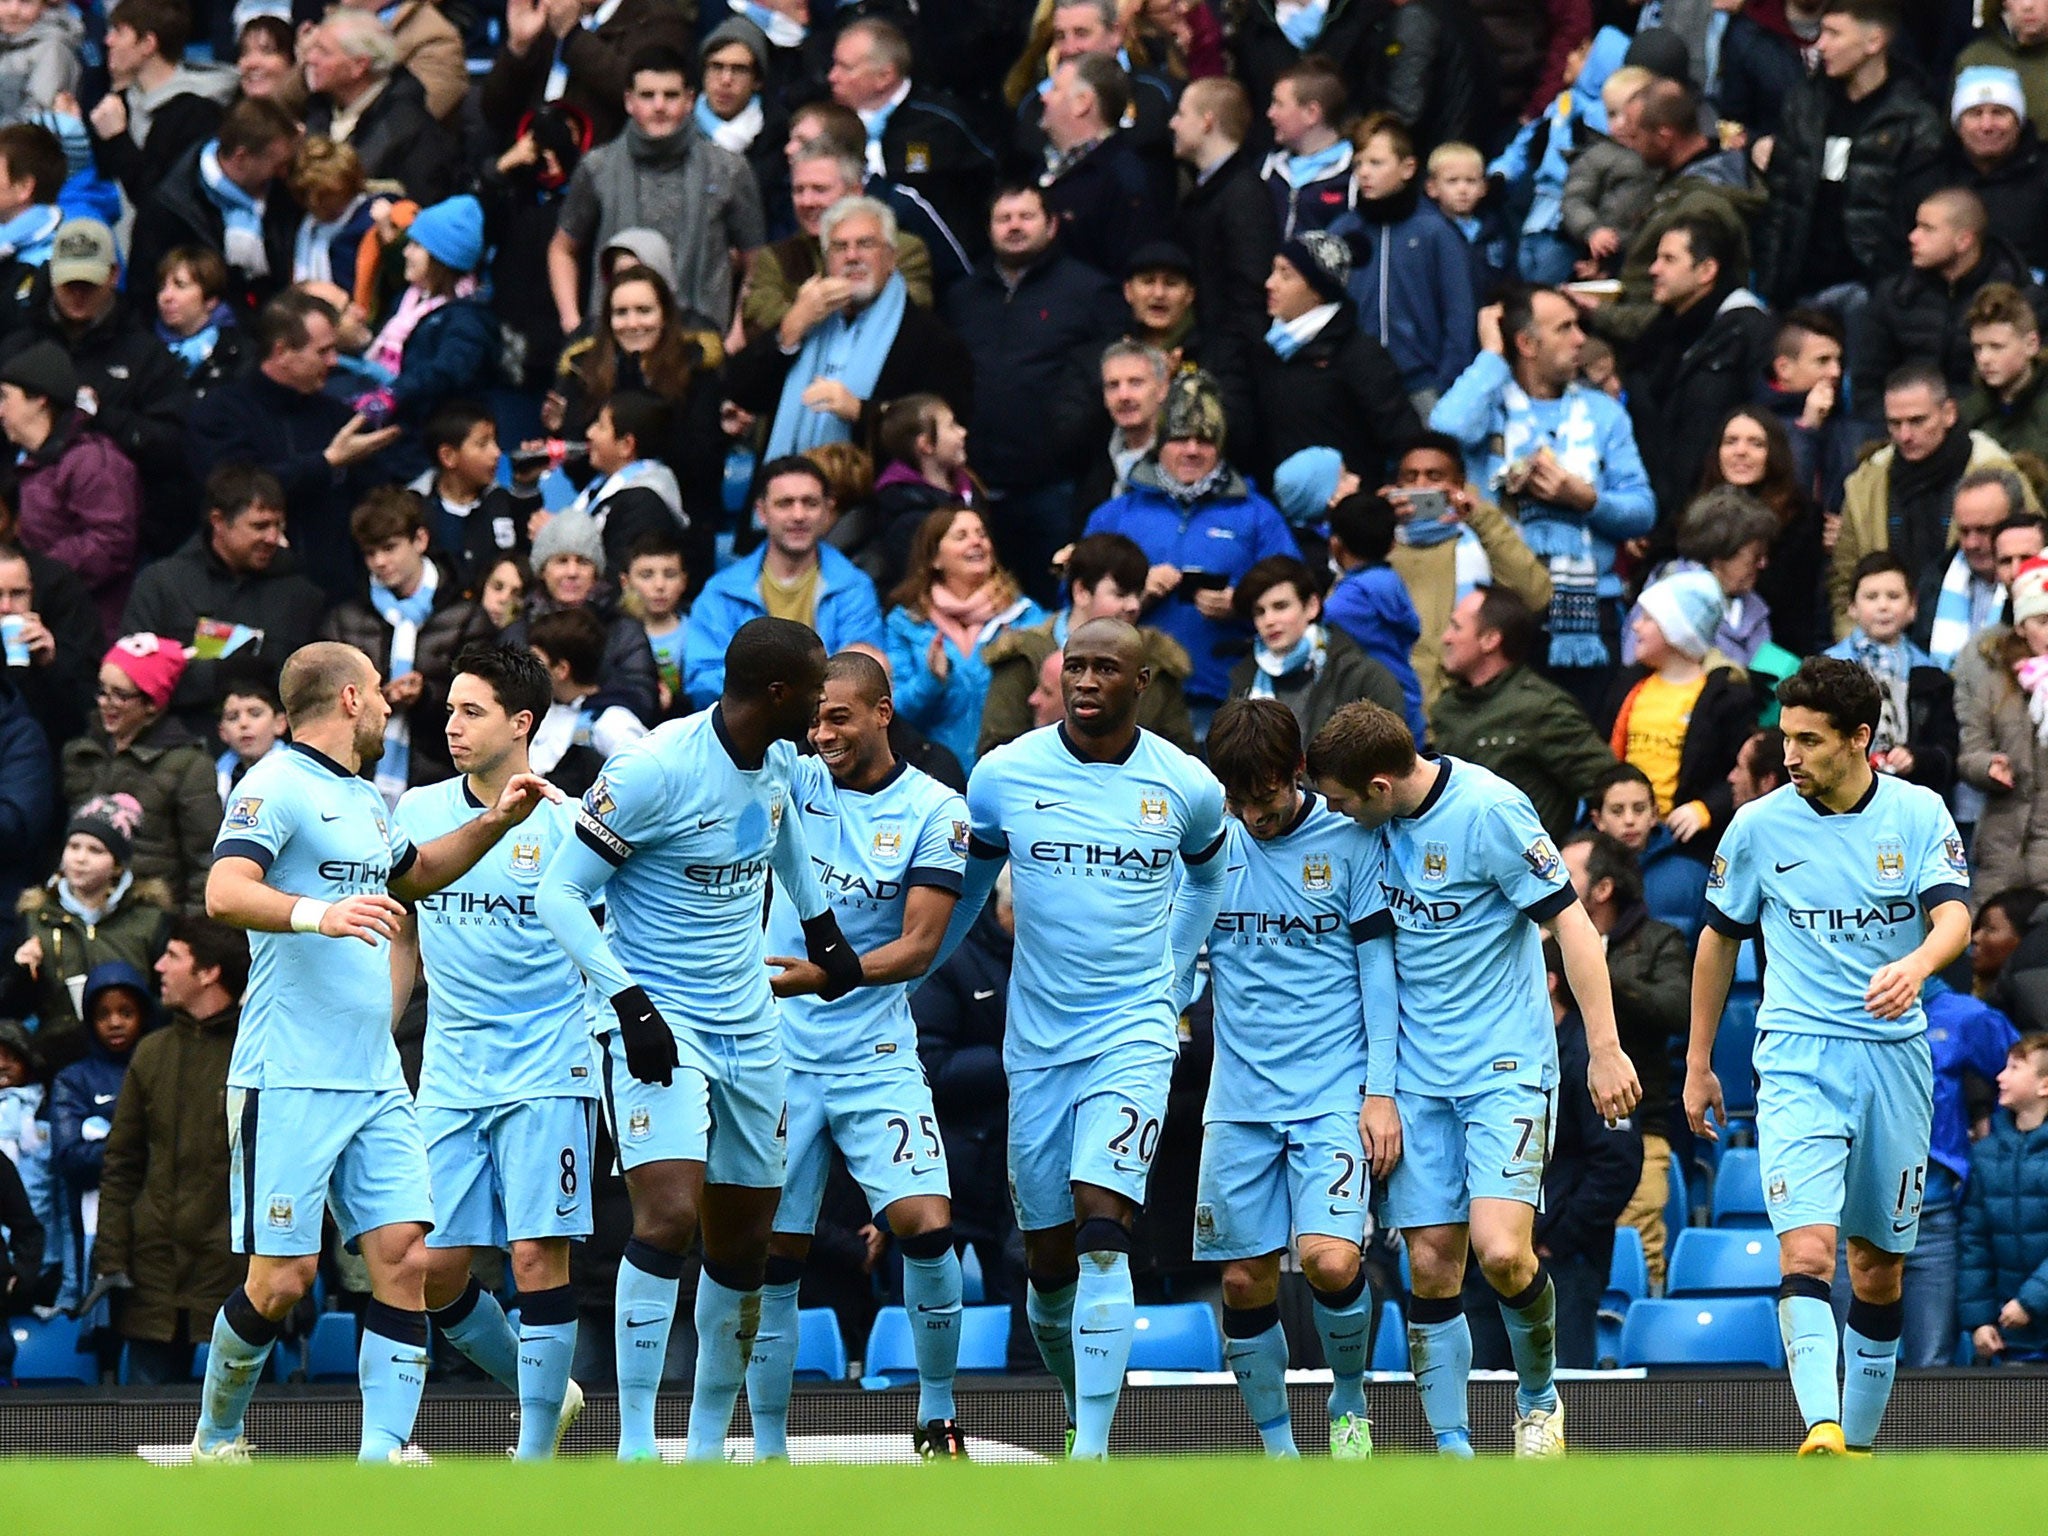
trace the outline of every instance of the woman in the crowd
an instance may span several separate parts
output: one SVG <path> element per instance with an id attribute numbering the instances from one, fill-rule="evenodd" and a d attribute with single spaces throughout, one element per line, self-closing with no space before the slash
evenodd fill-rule
<path id="1" fill-rule="evenodd" d="M 1826 568 L 1822 517 L 1799 487 L 1790 440 L 1780 419 L 1766 406 L 1744 405 L 1733 408 L 1723 421 L 1716 451 L 1708 459 L 1699 488 L 1702 494 L 1725 485 L 1749 492 L 1766 506 L 1777 519 L 1777 530 L 1767 552 L 1767 561 L 1755 580 L 1754 593 L 1769 615 L 1770 640 L 1797 655 L 1808 655 L 1830 638 L 1821 594 Z"/>
<path id="2" fill-rule="evenodd" d="M 1960 732 L 1959 776 L 1985 796 L 1972 844 L 1972 901 L 1979 907 L 1992 895 L 2015 886 L 2048 886 L 2048 560 L 2037 558 L 2023 564 L 2008 583 L 2012 624 L 1993 626 L 1958 656 L 1954 670 L 1956 710 Z"/>
<path id="3" fill-rule="evenodd" d="M 476 599 L 495 627 L 502 633 L 521 617 L 527 595 L 534 585 L 534 572 L 524 556 L 508 552 L 498 557 L 485 572 L 477 589 Z"/>
<path id="4" fill-rule="evenodd" d="M 272 99 L 289 90 L 296 66 L 295 60 L 296 46 L 292 28 L 286 20 L 276 15 L 257 15 L 242 26 L 237 39 L 236 64 L 242 97 Z"/>
<path id="5" fill-rule="evenodd" d="M 997 562 L 992 541 L 978 511 L 948 506 L 929 513 L 913 538 L 906 576 L 889 595 L 890 609 L 885 622 L 896 710 L 921 731 L 953 752 L 965 768 L 972 767 L 990 676 L 984 648 L 1007 628 L 1040 624 L 1048 617 L 1035 602 L 1023 596 L 1015 578 Z"/>
<path id="6" fill-rule="evenodd" d="M 1723 594 L 1722 622 L 1713 637 L 1713 647 L 1728 660 L 1746 668 L 1760 650 L 1774 641 L 1774 614 L 1757 590 L 1760 578 L 1769 566 L 1769 552 L 1781 528 L 1774 512 L 1755 494 L 1725 485 L 1697 496 L 1678 519 L 1676 531 L 1678 557 L 1662 567 L 1652 580 L 1701 569 L 1712 573 Z M 1624 635 L 1623 663 L 1636 661 L 1631 614 L 1631 630 Z"/>
<path id="7" fill-rule="evenodd" d="M 197 399 L 246 372 L 251 361 L 251 348 L 230 306 L 224 302 L 229 270 L 219 254 L 203 246 L 173 248 L 159 265 L 157 275 L 157 336 L 179 361 Z"/>

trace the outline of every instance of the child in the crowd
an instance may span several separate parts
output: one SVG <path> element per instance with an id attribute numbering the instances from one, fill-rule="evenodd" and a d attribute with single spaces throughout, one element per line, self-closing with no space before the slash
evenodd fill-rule
<path id="1" fill-rule="evenodd" d="M 62 146 L 48 128 L 33 123 L 19 123 L 0 129 L 0 316 L 18 317 L 28 304 L 37 274 L 48 266 L 57 230 L 65 219 L 56 202 L 69 171 Z"/>
<path id="2" fill-rule="evenodd" d="M 388 382 L 390 416 L 416 429 L 444 403 L 481 394 L 495 379 L 501 342 L 496 316 L 472 277 L 486 250 L 481 206 L 473 196 L 462 194 L 421 210 L 410 224 L 402 258 L 406 287 L 372 342 L 365 359 Z"/>
<path id="3" fill-rule="evenodd" d="M 1561 230 L 1581 259 L 1574 270 L 1590 278 L 1618 270 L 1622 254 L 1658 185 L 1658 177 L 1635 150 L 1615 141 L 1606 131 L 1590 131 L 1572 162 L 1561 203 Z M 1601 90 L 1604 112 L 1610 124 L 1618 118 L 1630 99 L 1654 81 L 1652 73 L 1641 66 L 1625 66 L 1611 73 Z"/>
<path id="4" fill-rule="evenodd" d="M 173 248 L 159 264 L 157 272 L 157 337 L 179 361 L 196 398 L 203 398 L 212 388 L 242 376 L 250 362 L 249 347 L 230 307 L 224 301 L 229 272 L 220 254 L 198 245 Z"/>
<path id="5" fill-rule="evenodd" d="M 532 587 L 534 578 L 531 566 L 522 554 L 500 555 L 491 562 L 480 583 L 478 601 L 493 625 L 502 632 L 518 621 L 522 614 L 527 593 Z"/>
<path id="6" fill-rule="evenodd" d="M 17 1170 L 30 1210 L 19 1236 L 10 1223 L 10 1260 L 16 1272 L 16 1290 L 0 1304 L 0 1314 L 52 1305 L 61 1279 L 61 1257 L 67 1228 L 66 1203 L 58 1199 L 50 1155 L 49 1124 L 45 1108 L 47 1073 L 29 1033 L 16 1020 L 0 1018 L 0 1158 Z M 0 1355 L 13 1345 L 11 1333 L 0 1325 Z M 32 1240 L 29 1225 L 40 1228 L 40 1246 Z M 0 1360 L 0 1376 L 10 1369 Z"/>
<path id="7" fill-rule="evenodd" d="M 981 506 L 981 490 L 968 469 L 968 430 L 941 396 L 920 392 L 892 401 L 882 412 L 877 442 L 884 467 L 873 483 L 874 531 L 859 562 L 875 579 L 879 590 L 888 591 L 902 578 L 917 527 L 928 513 L 944 505 Z"/>
<path id="8" fill-rule="evenodd" d="M 1511 243 L 1499 212 L 1489 203 L 1485 161 L 1479 149 L 1469 144 L 1451 140 L 1432 149 L 1426 163 L 1425 193 L 1464 240 L 1473 265 L 1474 298 L 1486 299 L 1509 279 L 1512 256 Z"/>
<path id="9" fill-rule="evenodd" d="M 1625 389 L 1616 355 L 1612 347 L 1603 339 L 1587 336 L 1581 352 L 1581 376 L 1586 384 L 1618 401 L 1624 400 Z"/>
<path id="10" fill-rule="evenodd" d="M 613 753 L 646 735 L 648 730 L 634 710 L 599 689 L 607 637 L 604 622 L 587 608 L 569 607 L 537 617 L 528 628 L 527 645 L 550 671 L 554 703 L 533 733 L 529 756 L 533 771 L 544 775 L 567 795 L 580 797 L 595 781 L 604 761 Z"/>
<path id="11" fill-rule="evenodd" d="M 120 960 L 146 971 L 161 952 L 174 898 L 162 880 L 135 880 L 130 867 L 133 835 L 144 813 L 132 796 L 117 793 L 87 800 L 70 818 L 57 873 L 42 887 L 24 892 L 18 904 L 28 935 L 14 953 L 14 961 L 27 975 L 36 1012 L 36 1045 L 51 1071 L 66 1066 L 88 1054 L 84 992 L 90 972 L 102 962 Z"/>
<path id="12" fill-rule="evenodd" d="M 1967 429 L 1981 431 L 2012 453 L 2026 452 L 2048 456 L 2048 392 L 2042 388 L 2040 319 L 2026 296 L 2008 283 L 1988 283 L 1979 290 L 1966 315 L 1977 385 L 1960 405 L 1961 424 Z"/>
<path id="13" fill-rule="evenodd" d="M 376 219 L 361 158 L 353 147 L 316 134 L 302 141 L 284 180 L 294 200 L 306 210 L 295 235 L 292 282 L 335 283 L 351 300 L 369 289 L 368 278 L 381 249 L 373 233 Z"/>
<path id="14" fill-rule="evenodd" d="M 8 0 L 0 5 L 0 125 L 36 120 L 58 111 L 60 98 L 76 97 L 83 68 L 84 29 L 78 13 L 63 0 Z M 71 114 L 78 109 L 67 102 Z"/>
<path id="15" fill-rule="evenodd" d="M 1648 776 L 1634 763 L 1620 762 L 1596 776 L 1587 794 L 1588 819 L 1593 828 L 1617 839 L 1635 855 L 1644 888 L 1644 899 L 1652 916 L 1678 929 L 1690 941 L 1698 929 L 1708 873 L 1707 866 L 1685 854 L 1658 816 L 1655 795 Z"/>
<path id="16" fill-rule="evenodd" d="M 1563 76 L 1565 84 L 1544 110 L 1525 125 L 1487 168 L 1487 175 L 1502 183 L 1512 206 L 1527 208 L 1520 222 L 1515 267 L 1523 281 L 1550 286 L 1570 279 L 1577 250 L 1562 233 L 1562 201 L 1572 158 L 1584 137 L 1607 130 L 1608 120 L 1600 89 L 1624 58 L 1631 39 L 1618 28 L 1606 27 L 1567 54 Z"/>
<path id="17" fill-rule="evenodd" d="M 1266 159 L 1261 173 L 1273 198 L 1283 243 L 1307 231 L 1328 228 L 1348 207 L 1352 148 L 1340 133 L 1348 95 L 1341 75 L 1326 59 L 1311 54 L 1298 60 L 1276 76 L 1267 115 L 1276 148 Z"/>
<path id="18" fill-rule="evenodd" d="M 1411 658 L 1420 634 L 1420 620 L 1406 585 L 1388 563 L 1399 521 L 1395 508 L 1379 494 L 1355 493 L 1337 502 L 1329 511 L 1329 557 L 1339 575 L 1322 606 L 1325 618 L 1394 676 L 1405 698 L 1404 716 L 1418 741 L 1426 738 L 1421 685 Z"/>
<path id="19" fill-rule="evenodd" d="M 1605 721 L 1614 755 L 1641 768 L 1649 778 L 1664 825 L 1691 856 L 1705 863 L 1734 809 L 1728 775 L 1757 722 L 1757 703 L 1746 673 L 1712 649 L 1712 638 L 1722 619 L 1724 596 L 1716 579 L 1705 571 L 1690 571 L 1666 578 L 1644 589 L 1633 624 L 1637 662 L 1617 675 Z"/>
<path id="20" fill-rule="evenodd" d="M 677 699 L 685 701 L 681 713 L 688 712 L 682 681 L 687 622 L 682 610 L 688 580 L 682 547 L 674 538 L 657 529 L 640 534 L 627 553 L 624 610 L 640 621 L 655 659 L 658 678 L 658 702 L 662 719 L 677 714 Z"/>
<path id="21" fill-rule="evenodd" d="M 1869 749 L 1872 767 L 1945 794 L 1953 783 L 1960 746 L 1952 678 L 1908 634 L 1917 616 L 1910 569 L 1896 554 L 1881 550 L 1862 557 L 1853 571 L 1850 612 L 1856 623 L 1850 635 L 1827 649 L 1824 655 L 1857 662 L 1873 675 L 1879 685 L 1883 710 Z"/>
<path id="22" fill-rule="evenodd" d="M 225 749 L 216 759 L 216 782 L 224 807 L 245 773 L 260 759 L 287 746 L 287 721 L 274 687 L 260 681 L 238 677 L 227 685 L 220 708 L 218 735 Z"/>
<path id="23" fill-rule="evenodd" d="M 702 560 L 711 551 L 711 530 L 694 528 L 683 506 L 680 485 L 672 468 L 646 451 L 667 437 L 670 408 L 666 401 L 645 391 L 621 391 L 599 408 L 587 431 L 588 463 L 595 476 L 570 506 L 589 515 L 600 533 L 608 570 L 624 571 L 630 548 L 645 534 L 657 534 L 688 543 Z"/>
<path id="24" fill-rule="evenodd" d="M 473 589 L 494 561 L 507 552 L 524 552 L 531 547 L 526 525 L 541 502 L 536 492 L 502 487 L 497 479 L 502 454 L 495 424 L 487 408 L 475 401 L 453 400 L 440 407 L 427 420 L 420 436 L 432 467 L 411 485 L 425 503 L 427 525 L 434 546 L 453 562 L 457 579 L 465 589 Z"/>
<path id="25" fill-rule="evenodd" d="M 153 1018 L 152 994 L 143 971 L 121 959 L 97 963 L 85 979 L 82 1010 L 91 1033 L 87 1054 L 55 1074 L 50 1095 L 52 1165 L 73 1220 L 63 1260 L 64 1278 L 59 1304 L 72 1306 L 83 1296 L 88 1274 L 86 1259 L 96 1227 L 96 1202 L 88 1204 L 85 1197 L 98 1191 L 104 1150 L 134 1047 Z"/>
<path id="26" fill-rule="evenodd" d="M 1377 111 L 1360 122 L 1353 132 L 1353 209 L 1331 226 L 1331 233 L 1347 238 L 1356 254 L 1348 285 L 1365 333 L 1379 340 L 1399 367 L 1419 415 L 1426 419 L 1435 400 L 1461 374 L 1476 354 L 1476 294 L 1471 254 L 1461 233 L 1421 194 L 1412 132 L 1397 116 Z"/>
<path id="27" fill-rule="evenodd" d="M 1974 1144 L 1959 1233 L 1957 1309 L 1960 1326 L 1969 1333 L 1979 1362 L 2009 1364 L 2048 1358 L 2048 1134 L 2041 1129 L 2048 1120 L 2048 1033 L 2026 1035 L 2012 1046 L 1997 1082 L 1999 1110 L 1988 1135 Z"/>
<path id="28" fill-rule="evenodd" d="M 1305 563 L 1284 554 L 1259 561 L 1238 580 L 1233 601 L 1239 616 L 1253 627 L 1256 637 L 1251 655 L 1231 668 L 1230 698 L 1273 698 L 1287 705 L 1295 715 L 1305 740 L 1312 740 L 1340 707 L 1363 699 L 1400 712 L 1405 702 L 1395 679 L 1339 629 L 1324 624 L 1317 579 Z"/>

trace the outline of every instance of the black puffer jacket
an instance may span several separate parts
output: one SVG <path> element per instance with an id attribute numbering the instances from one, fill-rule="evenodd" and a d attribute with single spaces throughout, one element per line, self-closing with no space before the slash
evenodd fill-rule
<path id="1" fill-rule="evenodd" d="M 1728 285 L 1699 301 L 1710 309 L 1705 323 L 1664 312 L 1643 332 L 1631 354 L 1629 410 L 1662 517 L 1674 519 L 1696 491 L 1706 463 L 1718 444 L 1722 420 L 1730 409 L 1749 400 L 1775 334 L 1777 324 L 1748 289 Z"/>
<path id="2" fill-rule="evenodd" d="M 1419 156 L 1448 140 L 1490 145 L 1499 115 L 1499 78 L 1488 36 L 1465 0 L 1408 0 L 1384 13 L 1374 33 L 1373 74 L 1364 101 L 1390 109 L 1412 127 Z"/>
<path id="3" fill-rule="evenodd" d="M 1899 270 L 1908 259 L 1905 238 L 1919 197 L 1934 185 L 1942 141 L 1942 123 L 1933 108 L 1902 79 L 1891 78 L 1862 133 L 1852 140 L 1844 180 L 1843 228 L 1849 250 L 1863 270 L 1877 277 Z M 1756 270 L 1766 300 L 1781 307 L 1802 296 L 1794 291 L 1801 279 L 1812 234 L 1817 189 L 1821 182 L 1831 100 L 1840 87 L 1825 79 L 1808 80 L 1787 100 L 1765 180 L 1771 197 L 1758 228 Z"/>
<path id="4" fill-rule="evenodd" d="M 1262 340 L 1254 347 L 1252 374 L 1260 427 L 1256 465 L 1261 476 L 1302 447 L 1337 447 L 1347 465 L 1374 485 L 1397 452 L 1422 431 L 1398 366 L 1382 344 L 1361 329 L 1351 306 L 1340 308 L 1318 334 L 1285 360 Z"/>
<path id="5" fill-rule="evenodd" d="M 2019 141 L 2009 157 L 1980 172 L 1963 153 L 1960 143 L 1951 135 L 1939 172 L 1940 184 L 1974 190 L 1984 203 L 1991 233 L 2015 246 L 2030 268 L 2048 268 L 2048 157 L 2032 123 L 2022 123 Z"/>
<path id="6" fill-rule="evenodd" d="M 371 180 L 395 180 L 403 186 L 408 197 L 424 207 L 440 201 L 457 191 L 462 171 L 460 148 L 455 138 L 428 111 L 424 87 L 411 71 L 399 68 L 390 75 L 383 90 L 363 110 L 348 138 Z M 329 134 L 334 116 L 333 101 L 317 95 L 306 106 L 306 124 L 309 134 Z"/>
<path id="7" fill-rule="evenodd" d="M 1959 398 L 1969 390 L 1975 373 L 1966 316 L 1978 293 L 1991 282 L 2008 283 L 2027 293 L 2038 313 L 2044 296 L 2034 285 L 2026 261 L 2010 243 L 1994 237 L 1987 242 L 1982 257 L 1971 271 L 1951 283 L 1939 273 L 1908 267 L 1876 284 L 1861 320 L 1860 344 L 1854 347 L 1853 391 L 1861 414 L 1881 420 L 1884 379 L 1906 362 L 1931 361 L 1940 367 Z"/>

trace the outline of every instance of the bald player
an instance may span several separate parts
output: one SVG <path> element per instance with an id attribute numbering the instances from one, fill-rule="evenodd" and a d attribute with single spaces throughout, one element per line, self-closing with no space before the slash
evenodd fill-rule
<path id="1" fill-rule="evenodd" d="M 242 1418 L 283 1320 L 314 1283 L 325 1215 L 331 1209 L 343 1240 L 359 1245 L 372 1279 L 359 1358 L 363 1413 L 359 1460 L 399 1460 L 409 1439 L 427 1366 L 426 1235 L 433 1223 L 426 1152 L 391 1031 L 413 985 L 412 963 L 394 968 L 392 956 L 405 901 L 427 896 L 457 880 L 554 790 L 536 774 L 512 774 L 492 805 L 445 835 L 417 847 L 391 828 L 382 796 L 359 772 L 381 756 L 389 710 L 376 669 L 361 650 L 322 642 L 297 650 L 285 663 L 279 686 L 293 744 L 249 770 L 222 819 L 206 890 L 208 915 L 251 932 L 251 971 L 228 1076 L 232 1246 L 248 1257 L 247 1279 L 224 1303 L 212 1333 L 194 1462 L 248 1461 Z"/>
<path id="2" fill-rule="evenodd" d="M 1073 630 L 1064 646 L 1061 677 L 1063 720 L 1028 733 L 978 761 L 967 796 L 971 836 L 966 889 L 947 939 L 964 934 L 1006 858 L 1012 870 L 1017 927 L 1004 1054 L 1010 1087 L 1009 1152 L 1013 1197 L 1026 1246 L 1030 1322 L 1041 1353 L 1067 1394 L 1074 1458 L 1103 1458 L 1129 1355 L 1135 1308 L 1129 1266 L 1132 1223 L 1143 1200 L 1166 1109 L 1180 1014 L 1193 987 L 1193 960 L 1218 911 L 1222 893 L 1223 791 L 1201 763 L 1136 724 L 1138 705 L 1151 677 L 1139 631 L 1119 619 L 1095 619 Z"/>

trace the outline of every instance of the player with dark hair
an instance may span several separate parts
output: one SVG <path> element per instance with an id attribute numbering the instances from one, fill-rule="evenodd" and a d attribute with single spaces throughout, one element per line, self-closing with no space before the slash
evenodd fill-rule
<path id="1" fill-rule="evenodd" d="M 787 1172 L 770 1239 L 760 1327 L 746 1380 L 756 1459 L 786 1456 L 787 1411 L 797 1347 L 798 1292 L 835 1147 L 903 1254 L 904 1301 L 920 1375 L 915 1447 L 927 1459 L 963 1456 L 966 1446 L 955 1421 L 953 1382 L 959 1348 L 962 1281 L 952 1228 L 948 1170 L 908 1002 L 910 983 L 927 973 L 938 951 L 962 888 L 968 817 L 961 797 L 895 756 L 888 740 L 893 707 L 887 671 L 870 655 L 849 650 L 830 658 L 811 739 L 818 755 L 799 760 L 791 797 L 822 884 L 868 984 L 834 1003 L 788 994 L 780 1010 L 787 1073 Z M 802 937 L 791 903 L 778 900 L 770 912 L 768 936 L 777 992 L 823 990 L 824 979 L 808 962 L 786 957 Z"/>
<path id="2" fill-rule="evenodd" d="M 1394 1023 L 1392 953 L 1387 938 L 1367 939 L 1370 918 L 1381 914 L 1379 841 L 1300 786 L 1304 767 L 1300 729 L 1292 710 L 1274 699 L 1243 699 L 1220 707 L 1206 747 L 1228 807 L 1223 904 L 1208 942 L 1214 999 L 1215 1060 L 1207 1099 L 1195 1218 L 1194 1256 L 1223 1262 L 1225 1355 L 1269 1455 L 1296 1456 L 1285 1383 L 1288 1347 L 1277 1303 L 1281 1261 L 1292 1237 L 1312 1296 L 1314 1322 L 1335 1379 L 1329 1403 L 1329 1449 L 1333 1459 L 1362 1459 L 1372 1447 L 1363 1387 L 1373 1303 L 1360 1263 L 1370 1178 L 1359 1125 L 1363 1094 L 1393 1083 Z M 1368 1021 L 1381 1026 L 1376 1047 L 1383 1082 L 1373 1086 Z"/>
<path id="3" fill-rule="evenodd" d="M 1555 1388 L 1555 1288 L 1532 1242 L 1558 1088 L 1556 1038 L 1541 958 L 1541 934 L 1555 935 L 1589 1035 L 1591 1095 L 1610 1122 L 1630 1115 L 1641 1093 L 1634 1068 L 1619 1045 L 1601 938 L 1573 893 L 1567 870 L 1525 795 L 1481 766 L 1450 757 L 1420 757 L 1400 718 L 1363 701 L 1341 709 L 1309 746 L 1308 771 L 1335 809 L 1383 835 L 1382 910 L 1371 922 L 1391 933 L 1399 982 L 1399 1075 L 1388 1097 L 1376 1062 L 1361 1124 L 1375 1170 L 1399 1158 L 1386 1180 L 1386 1210 L 1409 1247 L 1415 1288 L 1407 1332 L 1416 1380 L 1440 1452 L 1471 1456 L 1467 1393 L 1472 1343 L 1461 1300 L 1469 1249 L 1498 1296 L 1518 1375 L 1514 1445 L 1518 1457 L 1564 1454 L 1564 1413 Z"/>
<path id="4" fill-rule="evenodd" d="M 596 1061 L 585 1016 L 583 979 L 539 919 L 532 897 L 544 865 L 568 833 L 573 812 L 560 802 L 547 804 L 457 881 L 418 902 L 400 934 L 400 985 L 410 980 L 413 959 L 423 960 L 429 989 L 427 1023 L 417 1097 L 438 1221 L 428 1240 L 427 1305 L 446 1337 L 520 1400 L 519 1459 L 548 1457 L 582 1406 L 582 1393 L 568 1377 L 576 1339 L 576 1305 L 569 1272 L 569 1243 L 593 1230 L 590 1191 Z M 531 651 L 500 644 L 475 644 L 458 655 L 448 688 L 446 738 L 458 777 L 408 791 L 395 808 L 393 822 L 410 840 L 422 843 L 470 820 L 514 775 L 527 773 L 531 734 L 553 700 L 547 670 Z M 516 1334 L 499 1302 L 470 1275 L 476 1251 L 508 1248 L 521 1314 Z"/>
<path id="5" fill-rule="evenodd" d="M 1970 940 L 1969 870 L 1962 842 L 1939 795 L 1871 768 L 1868 749 L 1883 707 L 1878 681 L 1856 661 L 1810 657 L 1778 689 L 1789 784 L 1738 808 L 1712 862 L 1694 972 L 1684 1105 L 1694 1133 L 1714 1139 L 1726 1120 L 1712 1050 L 1742 940 L 1760 936 L 1769 958 L 1756 1024 L 1757 1134 L 1767 1213 L 1780 1245 L 1779 1315 L 1793 1387 L 1808 1430 L 1800 1455 L 1867 1455 L 1888 1404 L 1903 1324 L 1902 1274 L 1917 1236 L 1932 1132 L 1933 1072 L 1921 986 L 1962 955 Z M 1852 1301 L 1840 1332 L 1830 1305 L 1839 1233 L 1847 1238 Z"/>
<path id="6" fill-rule="evenodd" d="M 862 984 L 861 967 L 821 889 L 791 797 L 798 762 L 793 743 L 809 729 L 824 685 L 826 657 L 814 632 L 788 619 L 757 618 L 740 627 L 724 654 L 722 698 L 709 710 L 663 726 L 612 756 L 583 799 L 573 830 L 546 865 L 536 899 L 538 914 L 617 1017 L 600 1035 L 605 1106 L 633 1207 L 634 1228 L 620 1264 L 615 1298 L 622 1460 L 655 1459 L 655 1401 L 684 1262 L 702 1227 L 704 1258 L 694 1313 L 699 1343 L 687 1451 L 692 1460 L 718 1460 L 757 1330 L 770 1228 L 783 1186 L 784 1070 L 761 918 L 771 870 L 800 925 L 820 996 L 830 1001 Z M 603 930 L 590 915 L 602 892 Z"/>

